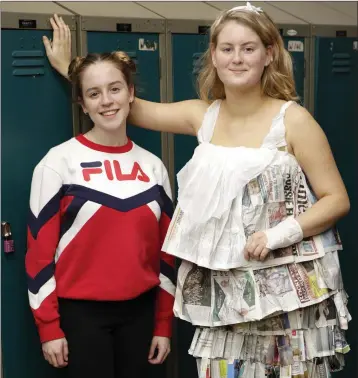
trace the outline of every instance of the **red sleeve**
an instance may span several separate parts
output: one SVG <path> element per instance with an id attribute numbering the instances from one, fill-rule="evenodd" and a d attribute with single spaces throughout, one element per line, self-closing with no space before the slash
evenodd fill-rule
<path id="1" fill-rule="evenodd" d="M 64 334 L 60 327 L 58 307 L 58 302 L 56 292 L 56 284 L 54 275 L 55 265 L 55 254 L 59 239 L 60 231 L 60 208 L 62 181 L 59 175 L 53 170 L 43 165 L 38 165 L 34 171 L 31 188 L 30 201 L 30 214 L 28 224 L 28 228 L 27 251 L 25 259 L 25 264 L 27 276 L 29 301 L 32 312 L 38 329 L 41 342 L 44 342 L 64 337 Z"/>
<path id="2" fill-rule="evenodd" d="M 157 300 L 156 317 L 154 336 L 158 336 L 171 337 L 173 318 L 174 317 L 173 310 L 176 278 L 175 265 L 175 257 L 170 255 L 162 251 L 161 253 L 160 268 L 160 286 Z M 161 246 L 163 245 L 173 212 L 173 205 L 170 197 L 163 191 L 163 196 L 162 211 L 160 221 Z"/>

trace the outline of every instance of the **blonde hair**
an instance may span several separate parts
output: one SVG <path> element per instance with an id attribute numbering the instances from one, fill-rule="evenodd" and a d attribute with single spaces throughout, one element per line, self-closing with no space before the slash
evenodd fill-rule
<path id="1" fill-rule="evenodd" d="M 75 90 L 75 101 L 83 98 L 82 91 L 82 80 L 83 72 L 90 66 L 99 62 L 110 62 L 116 66 L 122 73 L 127 83 L 128 87 L 134 86 L 134 75 L 136 71 L 136 67 L 133 61 L 125 52 L 121 51 L 114 51 L 110 53 L 91 53 L 84 57 L 77 57 L 72 60 L 69 66 L 68 71 L 68 76 Z"/>
<path id="2" fill-rule="evenodd" d="M 273 61 L 265 68 L 261 80 L 261 84 L 262 92 L 268 96 L 278 99 L 287 100 L 297 100 L 298 98 L 295 87 L 293 72 L 292 58 L 288 52 L 284 47 L 284 42 L 276 26 L 270 17 L 264 11 L 256 12 L 249 10 L 232 8 L 234 9 L 222 12 L 210 28 L 210 43 L 209 47 L 203 56 L 203 67 L 198 76 L 198 83 L 199 95 L 202 100 L 209 102 L 219 99 L 226 99 L 224 85 L 218 76 L 211 57 L 211 49 L 216 48 L 217 44 L 218 36 L 226 23 L 230 21 L 235 21 L 253 30 L 260 38 L 265 47 L 271 46 L 273 54 L 272 57 Z"/>

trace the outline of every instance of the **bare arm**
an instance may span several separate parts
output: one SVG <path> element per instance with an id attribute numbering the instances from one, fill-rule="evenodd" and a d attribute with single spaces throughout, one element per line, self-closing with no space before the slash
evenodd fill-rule
<path id="1" fill-rule="evenodd" d="M 348 195 L 335 162 L 326 136 L 318 124 L 305 109 L 297 105 L 288 108 L 286 115 L 286 138 L 290 150 L 295 156 L 303 170 L 318 200 L 314 205 L 296 218 L 289 217 L 271 229 L 256 232 L 248 238 L 244 251 L 245 258 L 263 261 L 271 250 L 288 246 L 300 241 L 304 238 L 322 233 L 336 224 L 338 220 L 348 213 L 350 206 Z"/>
<path id="2" fill-rule="evenodd" d="M 181 134 L 196 135 L 205 114 L 208 104 L 200 100 L 190 100 L 173 103 L 156 103 L 136 98 L 132 105 L 128 120 L 131 123 L 140 127 L 153 130 Z"/>
<path id="3" fill-rule="evenodd" d="M 309 237 L 323 232 L 334 225 L 337 221 L 348 213 L 350 208 L 349 198 L 340 174 L 337 167 L 327 139 L 323 131 L 307 110 L 299 106 L 291 106 L 287 111 L 286 115 L 287 135 L 287 140 L 295 156 L 306 175 L 311 186 L 318 200 L 312 207 L 298 217 L 297 220 L 301 227 L 303 232 L 303 237 Z"/>

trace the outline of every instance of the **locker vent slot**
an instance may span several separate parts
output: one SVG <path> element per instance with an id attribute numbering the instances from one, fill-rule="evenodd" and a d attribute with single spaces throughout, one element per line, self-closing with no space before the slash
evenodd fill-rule
<path id="1" fill-rule="evenodd" d="M 44 67 L 44 60 L 36 59 L 34 60 L 25 59 L 21 60 L 14 60 L 12 64 L 13 67 Z"/>
<path id="2" fill-rule="evenodd" d="M 45 73 L 44 69 L 39 68 L 36 68 L 32 69 L 19 69 L 13 70 L 13 75 L 16 76 L 35 76 L 44 75 Z"/>
<path id="3" fill-rule="evenodd" d="M 12 57 L 16 58 L 29 57 L 44 57 L 44 53 L 42 51 L 38 50 L 26 50 L 28 51 L 23 50 L 21 51 L 15 51 L 12 53 Z"/>
<path id="4" fill-rule="evenodd" d="M 332 66 L 336 66 L 334 67 L 338 66 L 342 67 L 343 66 L 350 66 L 350 61 L 348 60 L 335 60 L 332 62 Z"/>
<path id="5" fill-rule="evenodd" d="M 38 58 L 44 58 L 44 53 L 39 50 L 22 50 L 20 51 L 13 51 L 12 56 L 14 59 L 12 63 L 12 66 L 17 68 L 11 73 L 15 76 L 33 76 L 44 75 L 45 73 L 44 67 L 45 63 L 44 59 L 35 59 Z"/>
<path id="6" fill-rule="evenodd" d="M 352 70 L 348 67 L 335 67 L 337 68 L 333 68 L 332 71 L 334 73 L 350 73 L 351 71 Z"/>
<path id="7" fill-rule="evenodd" d="M 351 71 L 351 63 L 350 58 L 351 60 L 351 55 L 348 53 L 334 53 L 333 55 L 332 68 L 332 72 L 335 73 L 350 73 Z"/>

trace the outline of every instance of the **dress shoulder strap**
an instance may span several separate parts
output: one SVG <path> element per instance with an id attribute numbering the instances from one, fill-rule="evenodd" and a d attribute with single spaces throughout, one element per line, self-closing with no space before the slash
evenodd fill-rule
<path id="1" fill-rule="evenodd" d="M 292 104 L 296 102 L 292 101 L 287 101 L 281 106 L 280 111 L 277 115 L 273 118 L 271 128 L 269 133 L 266 137 L 262 146 L 268 148 L 280 148 L 288 146 L 285 138 L 286 130 L 284 120 L 285 115 L 287 108 Z"/>
<path id="2" fill-rule="evenodd" d="M 219 112 L 221 103 L 221 100 L 216 100 L 209 106 L 204 116 L 203 121 L 199 130 L 198 131 L 198 139 L 199 143 L 207 142 L 208 143 L 211 141 L 214 131 Z"/>

